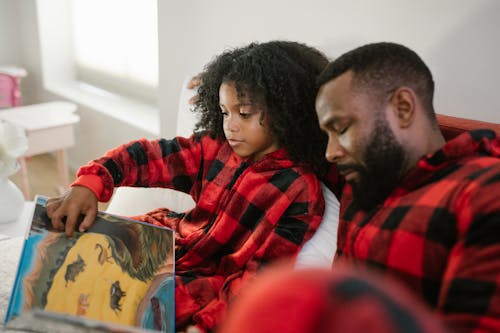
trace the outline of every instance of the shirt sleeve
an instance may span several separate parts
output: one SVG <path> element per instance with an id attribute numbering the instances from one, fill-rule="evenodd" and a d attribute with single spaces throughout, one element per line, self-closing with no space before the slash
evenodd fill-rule
<path id="1" fill-rule="evenodd" d="M 169 188 L 188 193 L 192 191 L 202 164 L 204 145 L 211 143 L 213 145 L 215 141 L 207 137 L 194 135 L 189 138 L 176 137 L 170 140 L 165 139 L 151 140 L 142 139 L 125 144 L 106 152 L 104 156 L 90 162 L 78 170 L 77 179 L 72 185 L 86 186 L 94 192 L 100 201 L 108 201 L 112 195 L 114 187 L 123 186 L 150 187 L 160 187 Z"/>
<path id="2" fill-rule="evenodd" d="M 444 319 L 453 327 L 470 332 L 500 331 L 500 201 L 498 195 L 500 191 L 500 167 L 497 162 L 496 166 L 485 167 L 469 177 L 472 179 L 455 201 L 456 221 L 458 233 L 457 242 L 450 254 L 448 264 L 445 271 L 438 302 L 438 311 L 444 315 Z"/>

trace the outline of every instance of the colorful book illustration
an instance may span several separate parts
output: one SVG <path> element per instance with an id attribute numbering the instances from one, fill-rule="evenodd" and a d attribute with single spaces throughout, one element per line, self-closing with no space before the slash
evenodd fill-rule
<path id="1" fill-rule="evenodd" d="M 30 312 L 32 317 L 43 317 L 64 318 L 65 322 L 71 321 L 80 326 L 96 327 L 96 323 L 113 331 L 126 331 L 125 327 L 130 327 L 130 331 L 147 330 L 166 332 L 175 332 L 174 277 L 174 234 L 173 230 L 152 225 L 105 213 L 100 211 L 91 229 L 84 233 L 76 232 L 73 238 L 67 238 L 65 234 L 53 229 L 45 209 L 46 198 L 37 196 L 31 226 L 25 241 L 5 320 L 7 326 L 25 313 Z"/>

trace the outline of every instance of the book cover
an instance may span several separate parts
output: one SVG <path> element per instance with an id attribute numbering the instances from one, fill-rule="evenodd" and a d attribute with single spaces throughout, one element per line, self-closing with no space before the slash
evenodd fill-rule
<path id="1" fill-rule="evenodd" d="M 101 327 L 123 331 L 130 326 L 130 331 L 145 330 L 168 332 L 175 332 L 174 275 L 174 231 L 103 212 L 99 212 L 92 228 L 83 233 L 76 232 L 73 238 L 67 238 L 65 234 L 53 229 L 45 208 L 46 197 L 37 196 L 31 225 L 25 241 L 5 320 L 6 324 L 15 323 L 17 318 L 28 318 L 25 313 L 31 313 L 29 318 L 52 318 L 54 322 L 64 317 L 64 322 L 80 326 L 96 327 L 96 322 Z"/>

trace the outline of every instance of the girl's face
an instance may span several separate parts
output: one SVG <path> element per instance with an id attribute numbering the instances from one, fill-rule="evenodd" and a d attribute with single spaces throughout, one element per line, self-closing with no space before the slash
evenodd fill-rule
<path id="1" fill-rule="evenodd" d="M 228 142 L 237 155 L 244 158 L 253 157 L 254 161 L 258 161 L 267 154 L 279 149 L 277 142 L 272 137 L 270 133 L 267 118 L 261 119 L 262 111 L 262 106 L 251 103 L 250 99 L 246 97 L 238 98 L 238 94 L 235 86 L 233 82 L 222 83 L 219 90 L 219 98 L 221 111 L 223 115 L 223 129 Z"/>

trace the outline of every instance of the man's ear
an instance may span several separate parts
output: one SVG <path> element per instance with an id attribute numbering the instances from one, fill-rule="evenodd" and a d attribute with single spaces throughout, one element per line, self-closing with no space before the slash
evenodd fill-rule
<path id="1" fill-rule="evenodd" d="M 416 108 L 416 96 L 414 92 L 411 88 L 405 87 L 401 87 L 396 89 L 391 98 L 390 102 L 392 106 L 395 117 L 401 129 L 402 128 L 406 128 L 410 126 L 413 122 L 415 118 Z"/>

